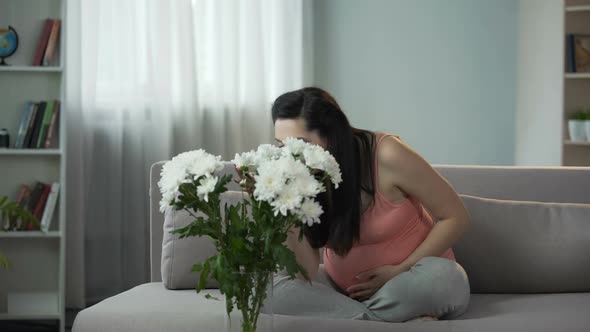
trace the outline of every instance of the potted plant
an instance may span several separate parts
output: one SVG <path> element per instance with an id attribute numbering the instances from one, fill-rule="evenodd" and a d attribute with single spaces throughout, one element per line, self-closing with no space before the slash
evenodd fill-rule
<path id="1" fill-rule="evenodd" d="M 13 231 L 23 229 L 25 229 L 27 225 L 33 225 L 34 228 L 38 228 L 39 224 L 38 218 L 31 213 L 26 207 L 22 206 L 17 202 L 13 201 L 8 202 L 8 197 L 4 196 L 5 197 L 0 197 L 0 232 L 5 231 Z M 18 221 L 20 221 L 20 226 L 19 228 Z"/>
<path id="2" fill-rule="evenodd" d="M 0 198 L 0 232 L 4 231 L 12 225 L 16 224 L 16 220 L 20 220 L 25 223 L 29 223 L 38 224 L 38 219 L 25 208 L 20 205 L 16 202 L 9 202 L 7 197 L 5 196 Z M 0 251 L 0 269 L 4 268 L 8 268 L 10 264 L 6 256 Z"/>
<path id="3" fill-rule="evenodd" d="M 574 142 L 586 142 L 586 114 L 582 111 L 578 111 L 570 116 L 568 123 L 568 128 L 569 132 L 570 140 Z"/>
<path id="4" fill-rule="evenodd" d="M 181 238 L 196 236 L 206 236 L 213 240 L 218 253 L 203 262 L 194 265 L 193 271 L 201 273 L 196 292 L 204 290 L 207 277 L 211 276 L 218 281 L 220 292 L 225 295 L 228 331 L 256 332 L 267 295 L 273 297 L 267 291 L 267 286 L 272 293 L 272 273 L 285 270 L 292 279 L 299 273 L 308 280 L 307 271 L 297 263 L 294 253 L 284 244 L 293 226 L 302 230 L 319 222 L 323 211 L 317 196 L 331 187 L 337 188 L 342 179 L 339 166 L 334 157 L 320 147 L 297 139 L 287 138 L 282 148 L 266 144 L 262 145 L 256 150 L 237 155 L 232 161 L 241 176 L 242 201 L 233 206 L 221 206 L 220 195 L 227 191 L 226 185 L 233 179 L 231 175 L 219 176 L 215 174 L 224 167 L 220 157 L 211 155 L 202 150 L 186 152 L 175 157 L 164 165 L 159 186 L 162 193 L 161 210 L 185 210 L 195 218 L 188 226 L 172 231 Z M 237 307 L 241 324 L 231 324 L 230 313 Z M 272 315 L 269 323 L 265 324 L 265 332 L 272 328 Z M 304 235 L 300 231 L 299 240 Z"/>

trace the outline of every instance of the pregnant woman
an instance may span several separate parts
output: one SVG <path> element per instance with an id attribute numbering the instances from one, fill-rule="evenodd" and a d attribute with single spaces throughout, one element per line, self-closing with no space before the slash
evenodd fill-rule
<path id="1" fill-rule="evenodd" d="M 300 276 L 292 281 L 284 274 L 275 274 L 273 311 L 278 314 L 314 316 L 328 318 L 361 319 L 394 322 L 401 322 L 413 319 L 449 319 L 461 315 L 468 306 L 470 290 L 466 273 L 456 261 L 451 247 L 461 237 L 469 222 L 468 214 L 455 191 L 428 163 L 396 136 L 353 128 L 335 100 L 329 93 L 318 88 L 305 88 L 280 95 L 272 106 L 272 113 L 276 139 L 280 144 L 286 137 L 295 137 L 322 146 L 333 154 L 341 167 L 343 182 L 338 189 L 328 188 L 321 198 L 324 211 L 322 223 L 304 229 L 303 241 L 298 240 L 299 229 L 293 229 L 287 243 L 309 275 L 311 283 Z M 320 248 L 323 248 L 323 267 L 320 263 Z"/>

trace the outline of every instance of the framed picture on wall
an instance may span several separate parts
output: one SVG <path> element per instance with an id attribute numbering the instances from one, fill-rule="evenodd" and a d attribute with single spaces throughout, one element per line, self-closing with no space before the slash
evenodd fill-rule
<path id="1" fill-rule="evenodd" d="M 590 35 L 574 35 L 574 47 L 575 67 L 577 72 L 590 72 Z"/>

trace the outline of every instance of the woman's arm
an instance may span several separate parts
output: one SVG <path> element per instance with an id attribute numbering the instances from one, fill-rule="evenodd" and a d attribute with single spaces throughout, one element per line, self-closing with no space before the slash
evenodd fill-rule
<path id="1" fill-rule="evenodd" d="M 420 156 L 409 147 L 399 140 L 388 136 L 383 142 L 380 150 L 379 161 L 381 166 L 380 170 L 385 169 L 395 186 L 418 200 L 439 220 L 421 245 L 399 265 L 404 270 L 408 270 L 420 259 L 427 256 L 439 256 L 452 247 L 465 231 L 469 223 L 468 214 L 458 195 L 445 179 L 444 179 Z"/>
<path id="2" fill-rule="evenodd" d="M 297 262 L 307 271 L 310 280 L 314 280 L 318 272 L 320 263 L 319 250 L 312 248 L 305 235 L 301 241 L 298 240 L 300 228 L 296 227 L 292 227 L 289 232 L 286 243 L 287 247 L 293 251 L 296 257 Z M 306 280 L 299 272 L 296 277 L 302 280 Z"/>

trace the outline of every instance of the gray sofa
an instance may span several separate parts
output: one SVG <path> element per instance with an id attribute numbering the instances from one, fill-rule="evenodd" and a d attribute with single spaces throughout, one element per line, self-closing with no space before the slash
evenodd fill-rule
<path id="1" fill-rule="evenodd" d="M 274 316 L 274 331 L 475 331 L 479 332 L 490 331 L 590 331 L 590 204 L 590 168 L 547 168 L 436 166 L 437 170 L 447 179 L 460 194 L 497 199 L 489 200 L 463 196 L 464 201 L 472 216 L 472 227 L 454 249 L 458 260 L 465 268 L 471 280 L 472 294 L 469 310 L 456 320 L 448 321 L 398 323 L 324 319 L 313 317 Z M 224 309 L 223 302 L 208 300 L 193 290 L 169 290 L 162 284 L 161 263 L 163 228 L 163 217 L 158 210 L 159 193 L 156 186 L 163 163 L 155 163 L 151 171 L 151 281 L 103 301 L 80 312 L 74 323 L 73 332 L 158 331 L 223 331 Z M 498 201 L 501 200 L 564 203 L 577 204 L 551 204 Z M 220 296 L 213 288 L 209 293 Z"/>

